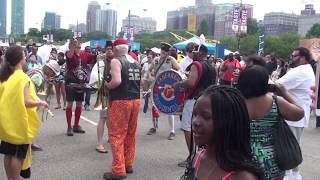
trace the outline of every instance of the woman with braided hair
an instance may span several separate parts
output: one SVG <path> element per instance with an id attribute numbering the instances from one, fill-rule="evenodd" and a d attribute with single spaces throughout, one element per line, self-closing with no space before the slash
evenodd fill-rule
<path id="1" fill-rule="evenodd" d="M 193 135 L 196 145 L 199 147 L 205 146 L 207 148 L 202 150 L 194 157 L 193 164 L 195 179 L 199 180 L 218 179 L 226 180 L 230 179 L 237 180 L 251 180 L 262 179 L 263 173 L 252 159 L 250 145 L 250 120 L 244 98 L 238 90 L 234 88 L 225 86 L 219 86 L 213 85 L 204 91 L 203 95 L 198 98 L 195 104 L 193 113 L 192 126 Z"/>
<path id="2" fill-rule="evenodd" d="M 265 179 L 282 179 L 286 173 L 279 168 L 275 160 L 274 145 L 275 134 L 278 123 L 278 114 L 280 114 L 286 119 L 293 121 L 298 121 L 303 117 L 304 113 L 303 109 L 298 106 L 283 87 L 278 84 L 270 85 L 268 84 L 269 76 L 267 69 L 262 65 L 252 65 L 241 71 L 238 83 L 238 88 L 246 99 L 246 103 L 251 121 L 250 126 L 251 146 L 253 154 L 253 158 L 258 162 L 262 169 L 263 167 Z M 260 56 L 253 56 L 248 58 L 259 63 Z M 276 95 L 269 92 L 270 91 L 274 91 Z"/>

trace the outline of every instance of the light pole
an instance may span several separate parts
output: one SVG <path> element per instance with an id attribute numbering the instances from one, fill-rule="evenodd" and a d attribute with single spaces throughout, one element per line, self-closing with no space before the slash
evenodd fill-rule
<path id="1" fill-rule="evenodd" d="M 238 33 L 237 44 L 237 51 L 240 52 L 240 47 L 241 33 L 241 27 L 240 29 L 241 25 L 238 29 Z M 242 10 L 242 0 L 240 0 L 240 14 L 239 12 L 240 26 L 241 24 Z"/>

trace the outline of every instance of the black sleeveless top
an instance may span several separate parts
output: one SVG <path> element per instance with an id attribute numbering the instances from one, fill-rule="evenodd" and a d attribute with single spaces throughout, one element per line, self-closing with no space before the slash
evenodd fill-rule
<path id="1" fill-rule="evenodd" d="M 140 99 L 140 86 L 141 72 L 141 68 L 139 64 L 135 61 L 132 63 L 128 61 L 125 55 L 124 55 L 117 58 L 120 62 L 122 67 L 121 70 L 121 84 L 116 88 L 109 91 L 110 95 L 109 99 L 110 101 L 117 100 L 129 100 Z"/>
<path id="2" fill-rule="evenodd" d="M 191 91 L 189 95 L 189 99 L 196 99 L 200 96 L 203 91 L 211 85 L 214 85 L 216 82 L 216 74 L 215 69 L 211 66 L 209 61 L 206 60 L 202 61 L 194 61 L 189 67 L 190 69 L 192 65 L 196 65 L 196 66 L 198 70 L 198 77 L 200 78 L 196 86 Z"/>

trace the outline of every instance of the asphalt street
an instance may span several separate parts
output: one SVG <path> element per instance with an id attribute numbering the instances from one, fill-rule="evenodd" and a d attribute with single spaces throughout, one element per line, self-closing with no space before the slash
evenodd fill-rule
<path id="1" fill-rule="evenodd" d="M 96 137 L 96 123 L 98 123 L 99 111 L 83 111 L 82 118 L 80 122 L 81 126 L 86 130 L 86 134 L 76 134 L 72 137 L 66 137 L 66 120 L 64 110 L 52 110 L 55 116 L 42 123 L 41 131 L 35 141 L 38 144 L 43 148 L 43 152 L 33 152 L 32 176 L 31 180 L 101 180 L 104 172 L 111 171 L 111 152 L 105 154 L 101 154 L 95 151 Z M 145 135 L 152 124 L 149 111 L 147 114 L 140 112 L 137 132 L 136 155 L 134 166 L 134 173 L 126 176 L 128 180 L 177 180 L 183 174 L 184 169 L 177 166 L 177 163 L 184 160 L 188 154 L 184 139 L 183 133 L 179 130 L 180 124 L 178 116 L 175 119 L 176 139 L 171 141 L 166 139 L 169 133 L 168 128 L 167 116 L 162 115 L 159 121 L 159 129 L 156 135 L 151 136 Z M 320 129 L 315 129 L 315 118 L 313 117 L 310 123 L 310 127 L 304 131 L 302 147 L 304 160 L 301 166 L 301 172 L 304 180 L 320 180 Z M 2 161 L 0 162 L 0 180 L 6 179 Z M 107 133 L 105 132 L 104 143 L 108 150 L 111 150 L 107 143 Z M 52 98 L 51 110 L 55 105 L 55 98 Z M 95 96 L 94 95 L 91 100 L 94 104 Z M 1 161 L 4 157 L 0 155 Z"/>

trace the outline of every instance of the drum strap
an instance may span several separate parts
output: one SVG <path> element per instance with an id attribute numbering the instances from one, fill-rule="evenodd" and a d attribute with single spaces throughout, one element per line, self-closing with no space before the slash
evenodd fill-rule
<path id="1" fill-rule="evenodd" d="M 156 70 L 155 73 L 155 77 L 162 66 L 166 61 L 167 60 L 163 60 Z M 160 59 L 159 60 L 160 62 Z"/>

